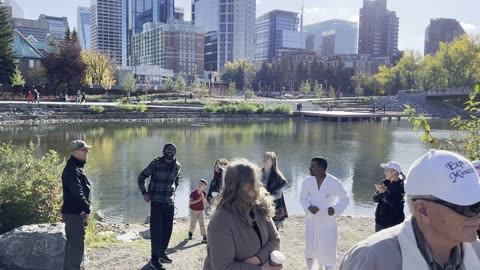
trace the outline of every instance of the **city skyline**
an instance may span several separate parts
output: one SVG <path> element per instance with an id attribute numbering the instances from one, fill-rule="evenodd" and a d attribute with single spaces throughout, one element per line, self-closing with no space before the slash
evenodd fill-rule
<path id="1" fill-rule="evenodd" d="M 387 6 L 389 10 L 395 11 L 400 20 L 399 35 L 399 50 L 412 49 L 424 52 L 425 28 L 429 25 L 430 19 L 439 18 L 450 18 L 458 20 L 468 34 L 480 34 L 480 17 L 476 17 L 476 11 L 480 6 L 480 2 L 465 0 L 452 1 L 448 0 L 424 0 L 420 1 L 408 0 L 389 0 Z M 340 1 L 334 0 L 305 0 L 305 5 L 304 25 L 315 23 L 331 19 L 340 19 L 358 21 L 359 12 L 364 0 L 344 0 Z M 23 8 L 25 19 L 37 19 L 41 13 L 53 16 L 67 17 L 71 26 L 77 26 L 77 6 L 90 6 L 91 0 L 72 0 L 68 1 L 56 0 L 44 0 L 40 2 L 32 0 L 19 0 L 15 1 Z M 297 0 L 298 4 L 292 1 L 262 0 L 256 0 L 257 4 L 256 18 L 276 9 L 296 12 L 300 12 L 301 1 Z M 191 0 L 176 0 L 176 6 L 185 8 L 185 20 L 191 20 Z M 463 6 L 469 8 L 457 8 Z"/>

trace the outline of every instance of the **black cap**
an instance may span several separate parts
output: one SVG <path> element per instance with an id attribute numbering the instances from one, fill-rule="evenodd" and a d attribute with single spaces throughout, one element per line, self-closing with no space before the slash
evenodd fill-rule
<path id="1" fill-rule="evenodd" d="M 170 146 L 174 148 L 175 148 L 175 151 L 177 149 L 176 145 L 174 143 L 170 142 L 166 144 L 165 145 L 163 149 L 164 152 L 168 146 Z"/>

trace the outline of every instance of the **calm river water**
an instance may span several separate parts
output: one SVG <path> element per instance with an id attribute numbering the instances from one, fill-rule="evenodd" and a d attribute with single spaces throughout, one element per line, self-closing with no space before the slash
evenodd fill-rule
<path id="1" fill-rule="evenodd" d="M 223 157 L 229 159 L 244 157 L 261 165 L 263 151 L 276 151 L 279 160 L 280 168 L 289 181 L 285 194 L 289 214 L 302 214 L 303 212 L 298 202 L 298 197 L 303 179 L 309 175 L 308 169 L 311 158 L 318 155 L 326 157 L 329 163 L 328 171 L 340 179 L 353 200 L 345 213 L 349 215 L 373 215 L 375 206 L 372 200 L 373 185 L 383 179 L 383 170 L 378 163 L 394 160 L 400 163 L 405 173 L 416 158 L 426 152 L 427 148 L 420 141 L 420 134 L 413 132 L 406 120 L 394 121 L 344 123 L 289 120 L 263 122 L 232 122 L 168 124 L 162 123 L 111 123 L 73 124 L 15 127 L 0 127 L 0 141 L 5 142 L 10 141 L 18 148 L 26 147 L 30 141 L 38 146 L 38 154 L 44 153 L 50 149 L 56 150 L 67 157 L 66 144 L 73 139 L 83 139 L 94 147 L 86 167 L 87 174 L 93 183 L 96 208 L 105 210 L 110 218 L 115 221 L 136 222 L 143 221 L 149 210 L 138 189 L 136 178 L 141 171 L 155 157 L 161 155 L 162 148 L 165 143 L 171 141 L 177 144 L 177 158 L 182 164 L 182 176 L 176 196 L 177 217 L 188 216 L 188 193 L 196 187 L 198 179 L 203 178 L 210 180 L 213 174 L 213 163 L 215 159 Z M 432 128 L 440 130 L 440 134 L 448 134 L 448 121 L 440 120 L 430 120 Z"/>

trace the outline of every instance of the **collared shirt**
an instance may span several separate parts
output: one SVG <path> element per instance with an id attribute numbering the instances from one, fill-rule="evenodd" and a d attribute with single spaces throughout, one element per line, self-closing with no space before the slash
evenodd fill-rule
<path id="1" fill-rule="evenodd" d="M 175 159 L 169 163 L 166 162 L 164 157 L 159 157 L 154 160 L 142 171 L 138 177 L 138 186 L 143 195 L 144 195 L 148 192 L 150 200 L 154 202 L 161 202 L 172 203 L 174 198 L 174 193 L 177 187 L 180 176 L 180 170 L 181 164 Z M 150 182 L 148 186 L 148 191 L 145 186 L 145 179 L 150 177 Z"/>
<path id="2" fill-rule="evenodd" d="M 462 245 L 460 244 L 454 247 L 451 251 L 448 262 L 445 266 L 438 262 L 436 260 L 426 242 L 424 238 L 422 233 L 419 228 L 414 217 L 412 219 L 412 224 L 415 237 L 417 242 L 417 246 L 426 261 L 432 270 L 456 270 L 461 269 L 462 261 L 463 258 Z"/>

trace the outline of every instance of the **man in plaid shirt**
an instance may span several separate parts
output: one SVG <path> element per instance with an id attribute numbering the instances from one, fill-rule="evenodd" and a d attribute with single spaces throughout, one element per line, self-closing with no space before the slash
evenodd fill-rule
<path id="1" fill-rule="evenodd" d="M 138 178 L 138 184 L 145 201 L 151 203 L 150 220 L 151 245 L 152 255 L 150 265 L 153 269 L 159 270 L 164 269 L 161 263 L 170 263 L 173 261 L 168 258 L 165 252 L 168 246 L 172 232 L 173 227 L 174 209 L 174 196 L 179 182 L 181 164 L 175 159 L 176 147 L 173 143 L 167 143 L 164 147 L 163 152 L 163 156 L 155 158 L 140 174 Z M 145 179 L 150 177 L 150 182 L 147 190 L 145 186 Z"/>

